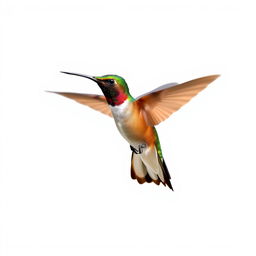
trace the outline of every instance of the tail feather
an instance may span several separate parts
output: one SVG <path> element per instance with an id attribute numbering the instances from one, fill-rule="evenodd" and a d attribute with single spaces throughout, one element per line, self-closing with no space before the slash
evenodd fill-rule
<path id="1" fill-rule="evenodd" d="M 142 184 L 146 182 L 149 183 L 153 182 L 158 185 L 161 183 L 165 186 L 167 185 L 169 188 L 173 190 L 172 184 L 171 184 L 170 180 L 171 178 L 167 167 L 165 163 L 164 159 L 161 159 L 158 154 L 158 160 L 160 168 L 159 169 L 161 173 L 158 173 L 150 168 L 149 166 L 145 165 L 139 154 L 136 154 L 132 153 L 131 164 L 131 178 L 137 180 L 139 184 Z"/>
<path id="2" fill-rule="evenodd" d="M 138 154 L 136 154 L 132 153 L 131 164 L 131 178 L 133 179 L 137 179 L 138 183 L 141 184 L 145 183 L 145 182 L 149 183 L 153 182 L 158 185 L 160 184 L 160 181 L 158 177 L 157 176 L 152 178 L 152 174 L 149 172 L 148 172 L 147 168 L 143 162 Z"/>
<path id="3" fill-rule="evenodd" d="M 163 172 L 164 180 L 164 184 L 163 182 L 164 186 L 166 184 L 172 191 L 173 189 L 170 179 L 171 181 L 171 177 L 168 169 L 164 160 L 164 159 L 161 160 L 159 156 L 159 163 Z"/>

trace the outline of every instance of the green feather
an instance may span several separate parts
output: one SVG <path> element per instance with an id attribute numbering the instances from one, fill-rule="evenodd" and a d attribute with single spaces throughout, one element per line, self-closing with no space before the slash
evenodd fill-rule
<path id="1" fill-rule="evenodd" d="M 135 100 L 130 94 L 128 86 L 125 80 L 125 79 L 120 76 L 116 75 L 106 75 L 102 76 L 96 76 L 96 78 L 101 79 L 111 79 L 115 80 L 118 84 L 124 88 L 124 92 L 128 95 L 128 99 L 129 101 L 133 101 Z"/>
<path id="2" fill-rule="evenodd" d="M 157 132 L 155 127 L 153 128 L 156 139 L 156 143 L 155 143 L 159 157 L 162 159 L 160 160 L 163 160 L 163 156 L 160 142 Z"/>

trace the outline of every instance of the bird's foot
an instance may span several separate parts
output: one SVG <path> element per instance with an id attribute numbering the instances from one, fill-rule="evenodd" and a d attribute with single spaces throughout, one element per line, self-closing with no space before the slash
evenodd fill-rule
<path id="1" fill-rule="evenodd" d="M 138 147 L 138 149 L 137 149 L 130 145 L 130 147 L 133 153 L 134 152 L 136 154 L 142 154 L 143 152 L 143 148 L 146 148 L 146 144 L 139 144 Z"/>

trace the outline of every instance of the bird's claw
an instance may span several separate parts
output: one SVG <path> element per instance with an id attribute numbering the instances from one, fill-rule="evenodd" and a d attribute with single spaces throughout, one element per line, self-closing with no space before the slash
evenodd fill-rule
<path id="1" fill-rule="evenodd" d="M 146 144 L 139 144 L 138 147 L 138 149 L 137 149 L 130 145 L 130 147 L 133 153 L 134 152 L 136 154 L 142 154 L 143 152 L 143 148 L 146 148 Z"/>
<path id="2" fill-rule="evenodd" d="M 138 154 L 139 154 L 139 151 L 137 149 L 130 145 L 130 149 L 131 149 L 133 153 Z"/>

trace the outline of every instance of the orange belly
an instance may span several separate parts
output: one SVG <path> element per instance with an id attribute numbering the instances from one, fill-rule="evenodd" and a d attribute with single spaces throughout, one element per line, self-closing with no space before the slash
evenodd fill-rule
<path id="1" fill-rule="evenodd" d="M 140 107 L 137 102 L 134 102 L 130 104 L 124 109 L 124 113 L 122 113 L 119 117 L 117 113 L 114 117 L 117 127 L 122 136 L 132 145 L 135 147 L 140 144 L 146 143 L 149 147 L 153 146 L 155 142 L 155 139 L 154 128 L 150 126 L 148 126 L 145 120 L 141 110 Z"/>

